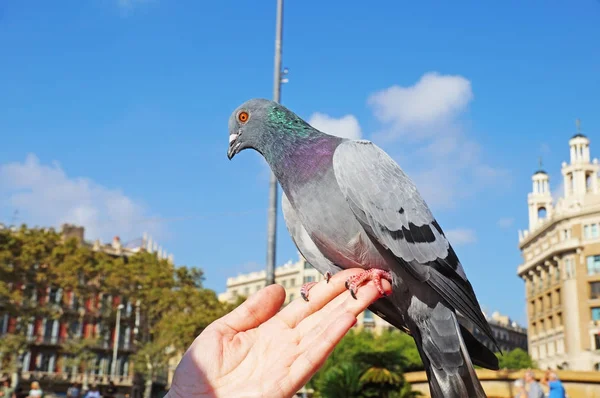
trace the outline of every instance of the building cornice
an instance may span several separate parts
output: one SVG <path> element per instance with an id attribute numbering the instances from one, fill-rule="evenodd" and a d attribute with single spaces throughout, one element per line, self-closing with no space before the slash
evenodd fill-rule
<path id="1" fill-rule="evenodd" d="M 530 260 L 525 261 L 523 264 L 518 267 L 517 271 L 517 275 L 520 277 L 527 272 L 532 271 L 534 267 L 539 266 L 539 264 L 545 261 L 549 258 L 554 258 L 557 254 L 562 253 L 568 251 L 575 251 L 583 246 L 578 238 L 571 238 L 553 245 L 547 250 L 542 252 Z"/>
<path id="2" fill-rule="evenodd" d="M 578 211 L 570 213 L 565 213 L 558 216 L 554 216 L 540 227 L 539 228 L 529 232 L 529 234 L 520 241 L 518 246 L 521 251 L 523 250 L 531 243 L 550 229 L 558 224 L 563 221 L 589 215 L 600 212 L 600 205 L 594 204 L 587 208 L 584 208 Z"/>

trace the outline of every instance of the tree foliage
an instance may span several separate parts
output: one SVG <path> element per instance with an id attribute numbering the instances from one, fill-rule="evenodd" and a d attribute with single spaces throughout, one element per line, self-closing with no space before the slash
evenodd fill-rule
<path id="1" fill-rule="evenodd" d="M 7 313 L 21 322 L 13 328 L 13 334 L 0 339 L 0 352 L 16 352 L 13 346 L 27 346 L 23 338 L 27 329 L 26 325 L 36 318 L 49 317 L 78 316 L 74 314 L 65 314 L 66 295 L 62 295 L 63 303 L 46 304 L 37 297 L 45 297 L 47 287 L 73 292 L 81 304 L 100 293 L 123 297 L 134 305 L 138 304 L 142 327 L 137 338 L 138 350 L 136 368 L 148 374 L 164 367 L 170 355 L 187 348 L 198 334 L 210 323 L 232 309 L 231 305 L 219 303 L 215 292 L 202 288 L 203 274 L 199 268 L 178 267 L 152 253 L 141 251 L 128 257 L 111 255 L 102 250 L 98 250 L 74 238 L 65 239 L 63 235 L 51 229 L 31 228 L 24 225 L 16 230 L 0 229 L 0 314 Z M 80 368 L 90 368 L 93 354 L 93 348 L 98 342 L 86 339 L 69 339 L 62 349 L 65 354 L 70 354 L 68 364 Z M 111 304 L 108 308 L 87 310 L 106 317 L 107 323 L 113 326 L 117 308 Z"/>
<path id="2" fill-rule="evenodd" d="M 387 330 L 378 335 L 363 330 L 361 331 L 351 330 L 336 347 L 322 368 L 311 380 L 310 386 L 316 390 L 317 395 L 325 398 L 346 397 L 368 398 L 366 397 L 402 398 L 416 396 L 405 381 L 403 376 L 405 371 L 422 370 L 423 366 L 414 341 L 411 337 L 396 330 Z"/>
<path id="3" fill-rule="evenodd" d="M 514 349 L 514 350 L 507 352 L 502 355 L 499 353 L 496 354 L 499 360 L 499 365 L 500 369 L 504 369 L 515 370 L 535 368 L 537 367 L 537 365 L 527 352 L 519 348 Z"/>

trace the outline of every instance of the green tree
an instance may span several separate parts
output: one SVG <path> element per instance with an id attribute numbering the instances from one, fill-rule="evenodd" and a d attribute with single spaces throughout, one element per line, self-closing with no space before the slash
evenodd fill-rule
<path id="1" fill-rule="evenodd" d="M 319 396 L 326 398 L 362 398 L 362 385 L 360 381 L 362 370 L 358 364 L 352 363 L 343 363 L 343 364 L 329 368 L 323 375 L 318 384 L 318 390 Z"/>
<path id="2" fill-rule="evenodd" d="M 1 368 L 5 371 L 13 373 L 17 371 L 19 367 L 20 356 L 23 354 L 28 345 L 25 336 L 17 334 L 6 334 L 0 338 L 0 360 Z"/>
<path id="3" fill-rule="evenodd" d="M 377 397 L 388 398 L 391 392 L 399 390 L 403 382 L 403 374 L 402 367 L 405 360 L 401 353 L 395 350 L 389 351 L 378 351 L 360 352 L 354 355 L 353 361 L 361 365 L 364 370 L 360 377 L 364 397 Z"/>
<path id="4" fill-rule="evenodd" d="M 64 306 L 67 295 L 63 295 L 63 303 L 40 304 L 47 287 L 73 292 L 80 305 L 101 293 L 122 297 L 137 308 L 141 317 L 141 327 L 135 343 L 139 347 L 134 359 L 134 368 L 142 372 L 147 382 L 151 382 L 161 372 L 165 370 L 168 359 L 179 351 L 185 350 L 198 334 L 211 322 L 231 310 L 235 306 L 220 303 L 215 293 L 202 287 L 203 275 L 201 269 L 182 266 L 176 267 L 167 260 L 158 258 L 156 254 L 142 251 L 130 256 L 113 256 L 100 249 L 81 242 L 77 238 L 66 239 L 60 234 L 51 229 L 28 228 L 23 226 L 17 230 L 0 230 L 0 313 L 7 313 L 20 319 L 14 334 L 24 341 L 28 322 L 45 317 L 71 317 L 75 314 Z M 69 367 L 84 371 L 87 376 L 95 359 L 94 342 L 80 339 L 70 339 L 63 347 L 64 353 L 70 355 Z M 103 327 L 110 327 L 115 323 L 116 311 L 111 302 L 97 310 L 96 302 L 89 311 L 91 316 L 98 316 Z M 15 343 L 4 338 L 0 343 L 0 349 Z M 5 355 L 0 360 L 6 362 L 11 360 Z M 3 353 L 13 349 L 5 348 Z"/>
<path id="5" fill-rule="evenodd" d="M 500 369 L 518 370 L 522 369 L 535 368 L 538 366 L 537 365 L 527 352 L 519 348 L 514 349 L 514 350 L 507 352 L 502 355 L 500 353 L 496 353 L 499 360 L 499 365 Z"/>
<path id="6" fill-rule="evenodd" d="M 364 330 L 351 330 L 336 347 L 322 368 L 309 382 L 309 386 L 316 390 L 316 396 L 327 397 L 347 396 L 358 397 L 372 397 L 405 398 L 416 396 L 404 379 L 403 371 L 422 370 L 423 366 L 413 339 L 409 336 L 396 330 L 385 331 L 378 335 Z M 342 367 L 343 364 L 353 364 L 353 367 Z M 339 382 L 334 383 L 335 376 L 341 378 Z"/>
<path id="7" fill-rule="evenodd" d="M 99 341 L 97 338 L 70 338 L 63 344 L 62 349 L 67 356 L 65 362 L 65 366 L 72 371 L 70 372 L 74 375 L 80 372 L 83 372 L 83 388 L 88 389 L 90 371 L 91 373 L 95 368 L 96 354 L 94 350 L 98 347 Z"/>

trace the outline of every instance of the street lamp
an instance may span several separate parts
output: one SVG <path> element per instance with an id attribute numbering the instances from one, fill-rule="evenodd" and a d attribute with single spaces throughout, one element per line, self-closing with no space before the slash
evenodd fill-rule
<path id="1" fill-rule="evenodd" d="M 269 187 L 269 203 L 268 220 L 267 243 L 267 258 L 266 285 L 275 284 L 276 240 L 277 216 L 277 203 L 278 199 L 277 188 L 277 180 L 274 174 L 271 172 Z M 287 68 L 282 71 L 281 66 L 282 33 L 283 29 L 283 0 L 277 0 L 276 29 L 274 67 L 274 77 L 273 100 L 279 103 L 281 95 L 281 84 L 289 82 L 286 76 L 288 72 Z"/>
<path id="2" fill-rule="evenodd" d="M 120 329 L 120 323 L 121 311 L 124 307 L 124 304 L 119 304 L 117 307 L 116 323 L 115 327 L 115 331 L 113 345 L 113 355 L 111 367 L 111 377 L 113 380 L 116 376 L 117 366 L 116 361 L 117 363 L 117 356 L 119 339 Z"/>

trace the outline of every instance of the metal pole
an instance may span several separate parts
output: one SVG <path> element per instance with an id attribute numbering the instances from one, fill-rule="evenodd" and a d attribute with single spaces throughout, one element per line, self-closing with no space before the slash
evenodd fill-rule
<path id="1" fill-rule="evenodd" d="M 267 250 L 267 256 L 266 285 L 275 284 L 276 239 L 277 215 L 278 192 L 277 179 L 272 172 L 270 178 L 269 200 Z M 283 0 L 277 0 L 276 31 L 275 47 L 274 66 L 274 76 L 273 99 L 276 102 L 280 102 L 281 92 L 281 58 L 283 19 Z"/>
<path id="2" fill-rule="evenodd" d="M 115 332 L 113 346 L 113 355 L 111 367 L 111 378 L 113 381 L 116 376 L 117 364 L 116 365 L 117 359 L 118 347 L 120 331 L 120 321 L 121 309 L 124 307 L 123 304 L 119 304 L 117 308 L 117 314 L 116 319 Z"/>

